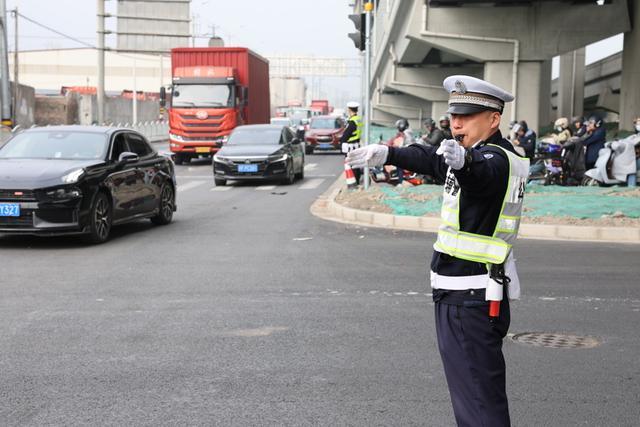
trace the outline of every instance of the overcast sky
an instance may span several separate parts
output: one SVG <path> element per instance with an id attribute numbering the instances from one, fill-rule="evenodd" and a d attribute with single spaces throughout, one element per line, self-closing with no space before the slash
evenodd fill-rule
<path id="1" fill-rule="evenodd" d="M 210 35 L 214 26 L 217 34 L 226 40 L 227 45 L 247 46 L 263 55 L 294 54 L 357 58 L 357 52 L 347 34 L 353 30 L 352 23 L 346 18 L 350 11 L 348 0 L 279 0 L 272 2 L 261 0 L 192 0 L 192 10 L 197 34 Z M 6 0 L 8 11 L 18 5 L 20 13 L 91 45 L 96 45 L 96 0 Z M 77 43 L 20 19 L 20 50 L 56 48 L 82 47 Z M 601 59 L 622 49 L 622 34 L 587 47 L 586 57 L 587 63 Z M 13 50 L 13 19 L 9 18 L 9 49 Z M 106 1 L 108 11 L 115 13 L 116 0 Z M 334 85 L 336 90 L 345 85 L 325 78 L 325 85 Z M 107 28 L 115 31 L 116 19 L 107 19 Z M 114 47 L 115 43 L 113 36 L 106 43 Z M 203 38 L 197 41 L 203 46 L 207 40 Z M 553 76 L 557 76 L 557 64 Z"/>

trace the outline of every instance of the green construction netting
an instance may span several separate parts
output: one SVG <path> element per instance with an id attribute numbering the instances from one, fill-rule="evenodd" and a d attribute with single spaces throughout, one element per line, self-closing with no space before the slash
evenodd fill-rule
<path id="1" fill-rule="evenodd" d="M 597 187 L 577 187 L 543 186 L 530 185 L 527 189 L 524 206 L 525 210 L 524 216 L 535 217 L 549 216 L 568 217 L 583 219 L 593 219 L 608 215 L 620 213 L 627 217 L 634 218 L 640 218 L 640 188 L 636 189 L 620 187 L 603 188 Z M 409 188 L 399 188 L 388 186 L 381 187 L 382 197 L 382 203 L 391 208 L 394 214 L 414 216 L 437 215 L 440 210 L 442 187 L 432 185 L 423 185 Z"/>

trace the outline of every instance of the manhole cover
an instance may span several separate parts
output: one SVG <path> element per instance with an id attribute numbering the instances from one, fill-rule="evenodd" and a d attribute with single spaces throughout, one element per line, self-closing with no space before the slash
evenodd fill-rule
<path id="1" fill-rule="evenodd" d="M 566 335 L 554 333 L 527 332 L 513 335 L 512 339 L 516 342 L 528 345 L 540 347 L 559 348 L 592 348 L 597 346 L 601 343 L 596 338 L 587 336 Z"/>

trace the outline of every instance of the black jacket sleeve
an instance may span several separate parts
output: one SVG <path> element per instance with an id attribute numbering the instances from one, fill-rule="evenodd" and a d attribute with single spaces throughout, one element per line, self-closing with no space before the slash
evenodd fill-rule
<path id="1" fill-rule="evenodd" d="M 393 165 L 413 172 L 430 175 L 443 183 L 448 167 L 444 162 L 443 157 L 436 154 L 437 147 L 414 144 L 407 147 L 398 148 L 394 147 L 389 147 L 389 153 L 386 164 Z"/>
<path id="2" fill-rule="evenodd" d="M 353 134 L 356 130 L 356 123 L 353 121 L 348 121 L 348 123 L 344 131 L 340 140 L 341 143 L 346 143 L 351 138 Z"/>
<path id="3" fill-rule="evenodd" d="M 491 196 L 499 193 L 503 194 L 506 190 L 509 172 L 509 162 L 505 154 L 499 148 L 483 147 L 480 149 L 471 149 L 470 151 L 472 160 L 461 169 L 453 172 L 459 184 L 463 191 L 476 197 L 482 197 Z"/>

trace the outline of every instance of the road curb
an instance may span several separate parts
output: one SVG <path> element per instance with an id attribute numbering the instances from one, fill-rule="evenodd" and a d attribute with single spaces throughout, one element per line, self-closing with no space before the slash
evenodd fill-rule
<path id="1" fill-rule="evenodd" d="M 344 206 L 334 200 L 344 186 L 344 178 L 340 177 L 313 203 L 310 210 L 312 214 L 323 219 L 342 223 L 370 227 L 434 233 L 438 230 L 440 219 L 436 217 L 420 217 L 388 214 L 355 209 Z M 624 227 L 609 227 L 522 223 L 519 230 L 519 238 L 532 239 L 589 242 L 625 243 L 640 244 L 640 228 Z"/>

